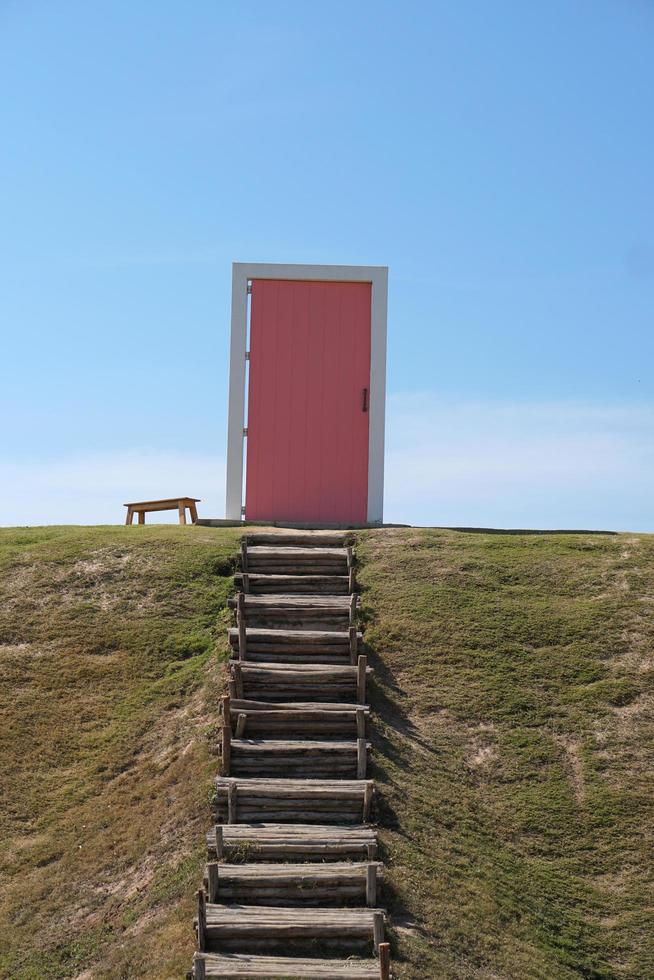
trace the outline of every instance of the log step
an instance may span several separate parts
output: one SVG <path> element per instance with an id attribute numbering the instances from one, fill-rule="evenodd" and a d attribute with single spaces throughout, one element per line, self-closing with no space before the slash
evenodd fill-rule
<path id="1" fill-rule="evenodd" d="M 245 864 L 220 864 L 213 862 L 207 866 L 206 878 L 209 902 L 267 905 L 318 905 L 341 904 L 376 907 L 382 878 L 382 864 L 378 862 L 355 863 L 335 862 L 328 863 L 280 864 L 249 863 Z"/>
<path id="2" fill-rule="evenodd" d="M 349 631 L 305 630 L 292 630 L 244 627 L 244 629 L 232 628 L 227 632 L 232 651 L 245 660 L 287 663 L 307 661 L 314 663 L 355 663 L 357 655 L 363 646 L 363 636 L 352 627 L 351 636 Z M 246 640 L 243 644 L 243 631 Z"/>
<path id="3" fill-rule="evenodd" d="M 304 574 L 345 574 L 349 572 L 350 554 L 347 548 L 301 548 L 289 547 L 279 548 L 259 546 L 242 548 L 241 557 L 241 570 L 250 573 L 263 573 L 270 572 Z"/>
<path id="4" fill-rule="evenodd" d="M 376 959 L 325 959 L 301 958 L 235 953 L 214 954 L 208 953 L 196 953 L 194 959 L 193 980 L 261 980 L 280 980 L 280 978 L 315 978 L 315 980 L 381 980 L 385 980 L 380 968 L 380 961 Z"/>
<path id="5" fill-rule="evenodd" d="M 242 616 L 242 625 L 248 628 L 260 628 L 313 631 L 317 630 L 342 632 L 348 631 L 355 623 L 358 598 L 356 594 L 339 596 L 271 595 L 256 595 L 241 593 L 228 600 L 229 605 L 237 611 L 237 618 Z"/>
<path id="6" fill-rule="evenodd" d="M 252 645 L 248 644 L 242 657 L 240 650 L 231 647 L 231 655 L 233 660 L 240 660 L 244 663 L 258 664 L 262 663 L 279 664 L 289 667 L 317 664 L 331 664 L 343 667 L 352 663 L 352 657 L 357 655 L 360 648 L 356 647 L 353 654 L 345 647 L 335 647 L 330 650 L 304 649 L 300 647 L 293 647 L 290 643 L 286 648 L 265 644 L 258 643 Z"/>
<path id="7" fill-rule="evenodd" d="M 215 812 L 218 821 L 232 824 L 237 822 L 258 823 L 299 821 L 303 823 L 365 823 L 369 821 L 374 785 L 371 780 L 350 780 L 228 777 L 220 776 L 215 779 L 216 793 Z"/>
<path id="8" fill-rule="evenodd" d="M 342 548 L 347 546 L 351 541 L 352 535 L 348 533 L 318 531 L 314 532 L 306 532 L 299 531 L 295 532 L 277 533 L 271 532 L 258 532 L 248 533 L 245 538 L 248 549 L 252 546 L 291 547 L 319 547 Z"/>
<path id="9" fill-rule="evenodd" d="M 225 857 L 232 861 L 241 858 L 248 860 L 334 860 L 348 858 L 354 860 L 363 858 L 374 859 L 377 854 L 377 836 L 373 828 L 364 825 L 352 826 L 266 823 L 254 824 L 239 823 L 217 826 L 207 834 L 207 851 L 219 858 Z"/>
<path id="10" fill-rule="evenodd" d="M 269 645 L 273 647 L 283 647 L 287 644 L 291 647 L 313 648 L 334 647 L 349 647 L 349 631 L 307 630 L 299 631 L 270 628 L 253 628 L 246 626 L 246 638 L 248 645 L 253 644 Z M 238 646 L 238 629 L 230 628 L 228 632 L 230 641 L 233 646 Z M 357 631 L 356 635 L 360 644 L 362 641 L 362 633 Z"/>
<path id="11" fill-rule="evenodd" d="M 323 596 L 282 594 L 262 595 L 245 594 L 244 601 L 246 612 L 256 609 L 265 608 L 285 608 L 291 610 L 312 610 L 318 608 L 337 611 L 349 609 L 350 599 L 346 596 Z M 235 609 L 237 602 L 236 597 L 232 596 L 227 600 L 230 607 Z"/>
<path id="12" fill-rule="evenodd" d="M 278 650 L 269 645 L 264 647 L 259 645 L 252 649 L 248 648 L 242 659 L 243 663 L 268 663 L 293 667 L 299 665 L 328 665 L 343 666 L 351 664 L 352 654 L 342 648 L 329 651 L 317 652 L 304 651 L 296 649 Z M 231 655 L 233 660 L 239 660 L 239 651 L 232 648 Z"/>
<path id="13" fill-rule="evenodd" d="M 362 710 L 369 713 L 370 707 L 366 705 L 356 705 L 349 703 L 340 703 L 303 702 L 295 701 L 283 704 L 279 703 L 274 704 L 264 701 L 231 698 L 230 702 L 231 710 L 235 712 L 265 712 L 271 716 L 283 711 L 294 713 L 300 713 L 308 711 L 317 711 L 324 713 L 337 714 L 343 712 L 355 715 L 357 711 Z"/>
<path id="14" fill-rule="evenodd" d="M 364 740 L 356 741 L 338 741 L 258 739 L 233 738 L 231 742 L 229 773 L 233 776 L 277 776 L 300 777 L 311 780 L 323 778 L 365 778 L 371 745 Z"/>
<path id="15" fill-rule="evenodd" d="M 344 566 L 338 564 L 319 566 L 313 565 L 304 567 L 293 563 L 280 563 L 260 564 L 252 569 L 253 574 L 273 576 L 287 576 L 301 578 L 312 578 L 325 577 L 332 578 L 345 577 Z M 304 593 L 311 591 L 305 584 L 303 588 Z M 328 588 L 327 592 L 331 592 L 332 588 Z"/>
<path id="16" fill-rule="evenodd" d="M 260 628 L 290 630 L 306 630 L 347 631 L 351 623 L 351 617 L 348 604 L 338 608 L 332 606 L 302 607 L 297 608 L 268 605 L 261 607 L 247 606 L 244 612 L 244 622 L 248 628 Z M 348 600 L 348 595 L 342 597 Z M 258 599 L 266 596 L 257 596 Z"/>
<path id="17" fill-rule="evenodd" d="M 306 701 L 330 701 L 341 702 L 349 700 L 364 704 L 366 679 L 372 671 L 363 655 L 358 657 L 358 666 L 325 665 L 321 664 L 295 664 L 264 662 L 254 664 L 246 661 L 230 661 L 230 669 L 235 689 L 235 697 L 273 702 L 284 702 L 295 699 Z"/>
<path id="18" fill-rule="evenodd" d="M 348 595 L 350 591 L 350 580 L 348 575 L 312 574 L 254 574 L 248 573 L 248 592 L 254 594 L 271 594 L 288 593 L 307 595 L 314 593 L 325 595 Z M 243 584 L 243 574 L 239 572 L 235 574 L 236 585 L 242 588 Z"/>
<path id="19" fill-rule="evenodd" d="M 313 563 L 299 563 L 289 559 L 284 561 L 280 559 L 273 561 L 262 561 L 254 562 L 249 566 L 248 573 L 261 575 L 292 576 L 303 578 L 320 577 L 334 577 L 345 576 L 347 569 L 345 562 Z M 305 585 L 305 592 L 310 591 Z"/>
<path id="20" fill-rule="evenodd" d="M 322 547 L 318 548 L 312 547 L 285 546 L 281 547 L 266 545 L 252 546 L 248 541 L 247 548 L 247 558 L 248 566 L 253 559 L 275 559 L 281 556 L 286 560 L 302 561 L 311 562 L 337 560 L 348 560 L 348 551 L 346 547 Z"/>
<path id="21" fill-rule="evenodd" d="M 318 908 L 251 906 L 236 904 L 206 903 L 206 940 L 209 950 L 213 944 L 219 948 L 229 944 L 248 944 L 313 939 L 324 941 L 337 941 L 339 945 L 360 941 L 373 943 L 375 933 L 375 920 L 381 918 L 383 928 L 384 912 L 380 909 L 358 908 Z"/>
<path id="22" fill-rule="evenodd" d="M 369 706 L 343 703 L 301 702 L 286 702 L 276 703 L 239 699 L 229 699 L 229 711 L 232 728 L 235 733 L 241 716 L 240 731 L 241 736 L 262 735 L 272 736 L 282 733 L 287 736 L 307 734 L 327 737 L 337 735 L 365 737 L 366 723 L 369 713 Z"/>

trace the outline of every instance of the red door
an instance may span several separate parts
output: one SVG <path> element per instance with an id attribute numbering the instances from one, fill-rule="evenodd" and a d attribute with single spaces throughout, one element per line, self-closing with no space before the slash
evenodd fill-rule
<path id="1" fill-rule="evenodd" d="M 330 523 L 364 523 L 367 519 L 368 471 L 368 445 L 371 330 L 371 284 L 363 283 L 253 280 L 251 302 L 245 518 L 249 520 Z"/>

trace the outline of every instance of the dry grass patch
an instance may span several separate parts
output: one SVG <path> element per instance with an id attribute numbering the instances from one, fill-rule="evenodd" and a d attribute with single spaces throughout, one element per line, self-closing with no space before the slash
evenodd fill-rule
<path id="1" fill-rule="evenodd" d="M 360 533 L 358 551 L 367 642 L 372 652 L 375 764 L 389 906 L 394 920 L 394 967 L 399 978 L 464 980 L 599 980 L 654 977 L 651 911 L 654 810 L 651 788 L 654 735 L 654 540 L 648 536 L 491 534 L 399 529 Z M 216 769 L 216 705 L 222 682 L 221 662 L 238 531 L 151 526 L 144 528 L 55 528 L 0 531 L 0 780 L 0 975 L 25 980 L 182 977 L 193 949 L 193 893 L 200 879 L 211 779 Z"/>
<path id="2" fill-rule="evenodd" d="M 376 674 L 370 699 L 379 716 L 374 742 L 391 910 L 398 925 L 394 941 L 395 967 L 399 978 L 515 978 L 521 980 L 654 977 L 652 840 L 654 835 L 653 760 L 654 539 L 649 536 L 505 534 L 395 529 L 360 534 L 358 550 L 368 641 Z"/>
<path id="3" fill-rule="evenodd" d="M 193 892 L 200 878 L 212 775 L 217 767 L 215 755 L 216 702 L 222 680 L 217 666 L 224 655 L 225 602 L 232 585 L 232 557 L 238 547 L 236 531 L 154 526 L 143 528 L 43 528 L 0 531 L 0 566 L 3 592 L 0 603 L 0 750 L 2 759 L 0 939 L 0 975 L 26 980 L 72 977 L 179 977 L 187 969 L 193 945 Z"/>

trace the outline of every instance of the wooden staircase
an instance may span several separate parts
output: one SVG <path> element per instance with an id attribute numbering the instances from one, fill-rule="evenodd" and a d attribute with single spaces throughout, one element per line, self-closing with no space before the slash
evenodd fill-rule
<path id="1" fill-rule="evenodd" d="M 356 620 L 357 601 L 352 550 L 343 534 L 321 532 L 250 535 L 242 541 L 238 595 L 230 601 L 237 623 L 228 633 L 231 651 L 229 693 L 222 701 L 222 774 L 215 779 L 215 825 L 207 836 L 208 862 L 203 889 L 198 893 L 197 939 L 192 978 L 319 978 L 335 980 L 390 980 L 389 946 L 384 940 L 385 913 L 379 904 L 383 878 L 375 830 L 370 824 L 374 785 L 368 777 L 370 750 L 367 734 L 370 712 L 366 699 L 366 684 L 370 671 Z"/>

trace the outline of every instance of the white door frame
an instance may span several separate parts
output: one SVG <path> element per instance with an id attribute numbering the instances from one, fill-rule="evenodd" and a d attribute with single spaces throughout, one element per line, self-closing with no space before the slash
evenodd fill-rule
<path id="1" fill-rule="evenodd" d="M 243 489 L 245 401 L 248 281 L 254 279 L 275 279 L 297 281 L 367 282 L 371 284 L 371 342 L 367 521 L 371 523 L 382 523 L 383 515 L 387 307 L 387 288 L 388 268 L 384 266 L 356 266 L 232 263 L 232 296 L 226 487 L 226 519 L 240 521 L 242 517 Z"/>

